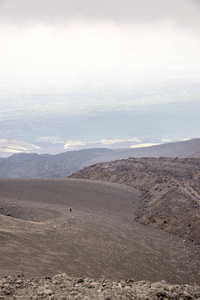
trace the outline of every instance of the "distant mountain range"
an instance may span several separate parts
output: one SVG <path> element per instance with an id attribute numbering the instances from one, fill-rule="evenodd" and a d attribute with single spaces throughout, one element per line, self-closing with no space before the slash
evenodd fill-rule
<path id="1" fill-rule="evenodd" d="M 138 158 L 141 157 L 178 157 L 182 158 L 191 157 L 200 157 L 200 139 L 193 139 L 187 141 L 168 143 L 160 145 L 142 148 L 113 150 L 105 148 L 88 149 L 76 151 L 68 151 L 68 152 L 55 155 L 43 154 L 42 155 L 25 153 L 15 154 L 6 158 L 0 158 L 0 178 L 63 178 L 68 176 L 75 172 L 80 170 L 85 167 L 101 162 L 105 162 L 132 157 Z"/>

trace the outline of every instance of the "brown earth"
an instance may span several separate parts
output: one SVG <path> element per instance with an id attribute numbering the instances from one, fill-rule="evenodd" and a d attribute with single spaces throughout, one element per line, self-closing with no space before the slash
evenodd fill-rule
<path id="1" fill-rule="evenodd" d="M 145 280 L 153 282 L 163 280 L 172 284 L 183 284 L 200 285 L 200 249 L 191 243 L 163 231 L 140 224 L 134 221 L 141 200 L 140 193 L 132 187 L 111 183 L 77 179 L 25 180 L 19 179 L 0 179 L 0 206 L 3 213 L 0 217 L 0 276 L 8 276 L 20 274 L 31 277 L 39 276 L 53 276 L 59 273 L 67 273 L 74 277 L 105 278 L 115 280 L 130 278 L 135 281 Z"/>
<path id="2" fill-rule="evenodd" d="M 105 163 L 100 163 L 84 169 L 72 175 L 71 178 L 81 178 L 113 182 L 131 186 L 140 190 L 141 194 L 140 207 L 138 212 L 137 219 L 140 223 L 161 229 L 167 232 L 172 233 L 196 244 L 200 245 L 200 158 L 164 158 L 132 158 Z"/>

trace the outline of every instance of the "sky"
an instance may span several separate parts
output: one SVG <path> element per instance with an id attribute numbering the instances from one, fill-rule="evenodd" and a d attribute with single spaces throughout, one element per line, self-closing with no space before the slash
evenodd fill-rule
<path id="1" fill-rule="evenodd" d="M 91 112 L 117 110 L 123 111 L 137 109 L 137 107 L 178 102 L 199 101 L 200 63 L 200 4 L 199 0 L 82 0 L 0 0 L 0 121 L 8 120 L 38 113 L 41 117 L 47 113 L 56 114 L 64 111 L 70 115 L 79 113 L 84 114 Z M 9 134 L 9 138 L 16 138 L 16 131 Z M 108 139 L 112 140 L 112 136 L 102 136 L 98 139 Z M 139 136 L 128 136 L 124 139 L 137 139 Z M 113 139 L 123 139 L 122 135 Z M 66 142 L 69 137 L 65 136 Z"/>

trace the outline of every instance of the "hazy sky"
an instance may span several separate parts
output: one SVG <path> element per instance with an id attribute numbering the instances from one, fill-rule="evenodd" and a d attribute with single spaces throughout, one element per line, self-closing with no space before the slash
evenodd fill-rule
<path id="1" fill-rule="evenodd" d="M 197 82 L 200 78 L 200 5 L 198 0 L 100 0 L 0 0 L 0 95 L 40 94 L 91 93 L 100 93 L 133 92 L 138 86 L 159 85 L 163 82 L 188 81 Z"/>
<path id="2" fill-rule="evenodd" d="M 90 142 L 107 140 L 107 144 L 122 140 L 148 142 L 166 141 L 187 138 L 199 137 L 200 84 L 200 0 L 0 0 L 0 140 L 17 139 L 37 145 L 41 141 L 52 141 L 65 144 L 66 148 L 70 145 L 85 145 Z"/>

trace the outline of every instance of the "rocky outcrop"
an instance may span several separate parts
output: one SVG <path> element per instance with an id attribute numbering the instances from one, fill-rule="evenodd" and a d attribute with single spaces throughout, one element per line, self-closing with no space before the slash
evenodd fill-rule
<path id="1" fill-rule="evenodd" d="M 91 300 L 98 299 L 104 300 L 119 299 L 150 299 L 154 300 L 161 299 L 179 299 L 185 300 L 200 299 L 200 286 L 178 285 L 170 285 L 163 281 L 153 283 L 145 281 L 134 282 L 132 279 L 112 282 L 111 280 L 100 279 L 78 278 L 73 278 L 65 274 L 58 274 L 53 277 L 37 278 L 26 278 L 22 275 L 15 277 L 8 276 L 0 279 L 0 300 L 13 299 L 20 299 L 26 300 L 33 299 L 37 300 L 42 299 L 62 300 L 67 299 L 78 299 Z"/>

